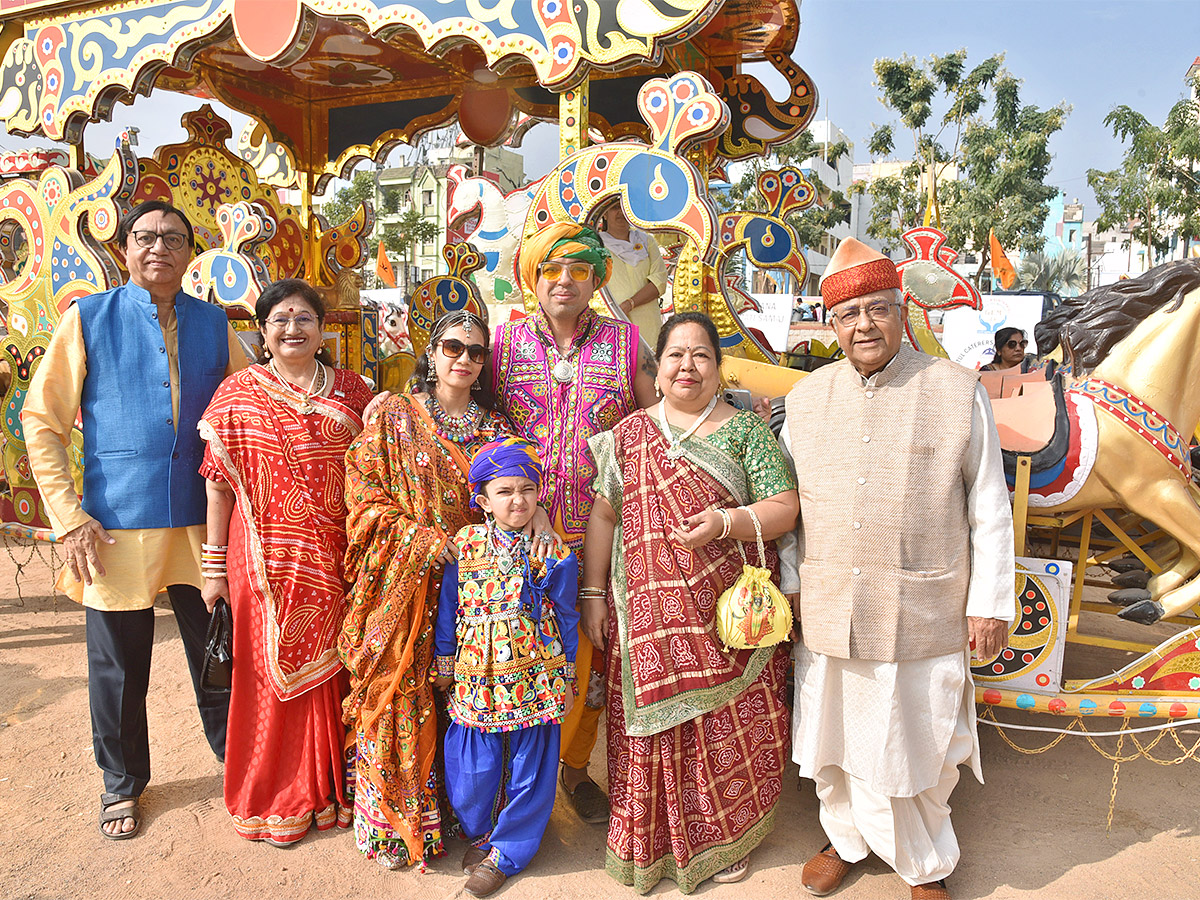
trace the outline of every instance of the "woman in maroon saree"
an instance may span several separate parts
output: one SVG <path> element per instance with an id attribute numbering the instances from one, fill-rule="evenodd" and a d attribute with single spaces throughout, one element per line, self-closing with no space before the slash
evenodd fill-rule
<path id="1" fill-rule="evenodd" d="M 688 894 L 707 878 L 729 883 L 745 877 L 747 856 L 772 829 L 790 731 L 782 690 L 788 656 L 783 646 L 726 653 L 716 635 L 714 616 L 717 599 L 743 570 L 739 542 L 749 541 L 748 559 L 757 564 L 750 507 L 762 522 L 764 538 L 775 538 L 794 526 L 798 504 L 794 480 L 769 429 L 752 413 L 736 410 L 716 400 L 718 348 L 715 331 L 706 317 L 690 313 L 669 319 L 660 335 L 658 383 L 665 396 L 660 404 L 634 414 L 591 441 L 598 468 L 597 499 L 587 533 L 582 598 L 584 621 L 608 651 L 608 751 L 611 810 L 606 869 L 618 880 L 644 893 L 666 876 Z M 772 548 L 766 565 L 777 565 Z M 600 585 L 608 581 L 606 604 Z"/>

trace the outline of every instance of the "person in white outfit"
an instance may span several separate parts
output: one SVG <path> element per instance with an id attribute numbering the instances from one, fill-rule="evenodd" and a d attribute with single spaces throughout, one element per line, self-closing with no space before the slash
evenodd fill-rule
<path id="1" fill-rule="evenodd" d="M 651 348 L 655 346 L 662 323 L 662 317 L 659 300 L 667 285 L 667 273 L 658 244 L 653 237 L 630 225 L 619 202 L 609 207 L 603 214 L 602 242 L 613 256 L 612 276 L 606 286 L 613 300 L 639 329 L 639 333 Z"/>
<path id="2" fill-rule="evenodd" d="M 820 284 L 824 305 L 846 359 L 809 374 L 788 394 L 781 443 L 796 467 L 801 505 L 800 528 L 781 544 L 783 589 L 795 604 L 802 637 L 795 649 L 796 677 L 793 755 L 803 777 L 814 779 L 828 844 L 805 863 L 803 886 L 816 896 L 835 892 L 852 865 L 874 852 L 910 885 L 913 900 L 949 900 L 945 881 L 960 857 L 947 803 L 964 762 L 981 782 L 969 645 L 983 661 L 1003 651 L 1015 613 L 1013 529 L 998 438 L 987 397 L 973 371 L 914 350 L 903 339 L 904 305 L 898 276 L 891 260 L 851 238 L 838 247 Z"/>

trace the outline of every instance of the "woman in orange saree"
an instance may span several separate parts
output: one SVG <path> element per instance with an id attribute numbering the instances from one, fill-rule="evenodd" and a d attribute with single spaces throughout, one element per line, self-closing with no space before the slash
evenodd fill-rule
<path id="1" fill-rule="evenodd" d="M 349 450 L 346 460 L 347 527 L 349 542 L 345 568 L 355 580 L 337 650 L 350 673 L 351 691 L 344 705 L 344 719 L 356 738 L 354 825 L 357 846 L 365 855 L 392 869 L 442 853 L 442 827 L 435 753 L 439 745 L 436 703 L 430 676 L 434 655 L 433 629 L 443 567 L 450 557 L 446 542 L 464 525 L 480 521 L 480 511 L 470 508 L 466 474 L 471 456 L 481 445 L 510 430 L 504 417 L 492 410 L 487 326 L 470 312 L 444 314 L 434 325 L 428 351 L 419 358 L 414 393 L 390 397 Z"/>

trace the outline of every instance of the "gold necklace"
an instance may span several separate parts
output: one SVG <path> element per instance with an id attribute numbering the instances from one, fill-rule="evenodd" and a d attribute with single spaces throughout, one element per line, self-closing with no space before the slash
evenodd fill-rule
<path id="1" fill-rule="evenodd" d="M 284 387 L 301 399 L 297 410 L 305 416 L 312 413 L 316 410 L 312 403 L 313 397 L 322 394 L 327 382 L 324 366 L 317 360 L 316 369 L 311 379 L 307 391 L 302 390 L 287 379 L 280 373 L 275 364 L 275 360 L 273 358 L 268 361 L 268 367 Z M 317 378 L 321 379 L 318 387 Z"/>

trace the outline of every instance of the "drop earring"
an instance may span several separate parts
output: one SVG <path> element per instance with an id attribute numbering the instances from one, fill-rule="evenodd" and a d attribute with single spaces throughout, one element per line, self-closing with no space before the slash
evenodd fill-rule
<path id="1" fill-rule="evenodd" d="M 426 382 L 431 385 L 436 384 L 438 379 L 436 371 L 436 367 L 433 354 L 427 351 L 426 355 L 427 361 L 428 373 L 426 378 Z"/>

